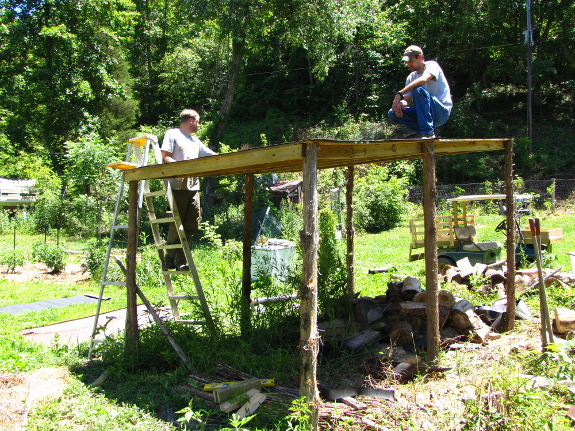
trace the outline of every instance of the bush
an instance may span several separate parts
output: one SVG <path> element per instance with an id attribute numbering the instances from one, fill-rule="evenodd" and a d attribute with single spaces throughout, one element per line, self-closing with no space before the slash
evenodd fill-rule
<path id="1" fill-rule="evenodd" d="M 386 167 L 374 165 L 367 168 L 365 175 L 356 181 L 354 201 L 355 207 L 355 223 L 357 228 L 374 233 L 390 229 L 397 226 L 403 219 L 408 207 L 407 198 L 407 180 L 390 174 Z"/>
<path id="2" fill-rule="evenodd" d="M 20 251 L 14 250 L 8 250 L 0 254 L 0 264 L 8 266 L 7 267 L 8 272 L 14 273 L 16 266 L 24 266 L 24 255 Z"/>
<path id="3" fill-rule="evenodd" d="M 33 244 L 32 249 L 32 256 L 35 260 L 44 263 L 49 269 L 50 267 L 52 273 L 57 273 L 61 271 L 65 267 L 64 260 L 64 252 L 60 248 L 55 245 L 50 243 L 41 242 Z"/>
<path id="4" fill-rule="evenodd" d="M 103 244 L 99 245 L 96 241 L 91 241 L 85 251 L 87 256 L 86 261 L 86 271 L 89 271 L 91 275 L 94 279 L 99 277 L 102 274 L 106 256 L 107 250 L 107 246 Z"/>

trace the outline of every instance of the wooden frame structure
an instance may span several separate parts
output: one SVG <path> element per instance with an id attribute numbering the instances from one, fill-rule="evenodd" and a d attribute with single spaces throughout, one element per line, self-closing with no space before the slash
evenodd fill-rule
<path id="1" fill-rule="evenodd" d="M 355 165 L 418 158 L 423 158 L 425 253 L 427 299 L 428 357 L 430 364 L 437 363 L 439 351 L 439 321 L 438 306 L 436 200 L 437 195 L 435 169 L 435 159 L 439 156 L 489 151 L 505 151 L 505 170 L 507 221 L 507 258 L 508 272 L 507 296 L 508 300 L 507 319 L 507 328 L 512 329 L 515 316 L 515 291 L 514 287 L 515 269 L 515 244 L 513 216 L 514 208 L 512 177 L 513 173 L 512 141 L 508 139 L 438 139 L 416 140 L 340 141 L 320 139 L 308 140 L 246 150 L 174 163 L 148 166 L 125 171 L 125 179 L 130 182 L 130 194 L 137 193 L 137 187 L 131 185 L 141 180 L 190 176 L 200 177 L 246 174 L 246 219 L 251 217 L 253 174 L 289 172 L 303 172 L 304 222 L 302 234 L 303 256 L 303 279 L 299 293 L 300 303 L 300 345 L 301 355 L 300 394 L 305 397 L 311 408 L 312 429 L 317 429 L 320 402 L 316 376 L 319 339 L 317 327 L 317 252 L 319 239 L 318 228 L 317 174 L 319 169 L 342 167 L 348 167 L 346 201 L 349 208 L 347 214 L 352 214 L 351 200 Z M 137 227 L 132 226 L 131 241 L 128 245 L 127 263 L 128 271 L 128 315 L 135 315 L 135 250 L 137 246 L 137 235 L 133 234 Z M 353 225 L 350 216 L 346 222 L 347 229 L 352 234 L 348 236 L 346 263 L 348 267 L 348 289 L 353 292 Z M 127 349 L 133 352 L 138 349 L 133 343 L 138 338 L 137 321 L 128 317 L 126 325 Z M 250 235 L 244 235 L 244 273 L 250 270 Z M 243 274 L 243 296 L 248 299 L 251 292 L 249 275 Z M 137 206 L 132 198 L 129 212 L 137 212 Z M 133 215 L 129 217 L 129 223 L 137 223 L 137 216 Z"/>

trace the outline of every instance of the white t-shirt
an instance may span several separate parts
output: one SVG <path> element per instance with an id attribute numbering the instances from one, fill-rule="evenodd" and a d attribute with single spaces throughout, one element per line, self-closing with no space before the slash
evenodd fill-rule
<path id="1" fill-rule="evenodd" d="M 437 62 L 433 61 L 426 61 L 424 65 L 424 70 L 422 74 L 418 74 L 417 71 L 410 73 L 406 80 L 406 86 L 416 79 L 421 77 L 426 72 L 430 73 L 433 77 L 433 78 L 423 86 L 431 95 L 437 98 L 450 111 L 453 105 L 448 82 L 441 68 Z M 406 96 L 412 97 L 412 93 L 410 92 L 403 95 Z"/>
<path id="2" fill-rule="evenodd" d="M 165 133 L 161 148 L 161 150 L 171 153 L 171 157 L 177 161 L 187 160 L 217 154 L 195 137 L 184 133 L 178 128 L 172 128 Z M 199 190 L 199 182 L 197 178 L 178 178 L 170 180 L 171 188 L 178 190 L 184 189 L 195 191 Z"/>

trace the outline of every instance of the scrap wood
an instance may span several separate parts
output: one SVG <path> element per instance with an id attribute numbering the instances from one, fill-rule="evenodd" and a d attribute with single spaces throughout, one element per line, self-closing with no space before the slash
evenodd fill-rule
<path id="1" fill-rule="evenodd" d="M 575 311 L 565 308 L 557 307 L 554 311 L 554 320 L 556 329 L 558 333 L 565 334 L 570 332 L 575 331 Z"/>
<path id="2" fill-rule="evenodd" d="M 248 374 L 235 369 L 225 364 L 219 363 L 216 367 L 216 373 L 225 380 L 229 380 L 233 381 L 238 380 L 245 380 L 250 379 L 255 377 Z M 285 397 L 295 399 L 299 397 L 299 390 L 282 386 L 276 384 L 276 385 L 273 389 L 273 394 L 268 394 L 268 398 L 271 400 L 284 401 L 281 397 Z"/>
<path id="3" fill-rule="evenodd" d="M 237 415 L 240 419 L 242 419 L 249 415 L 250 415 L 256 411 L 266 399 L 266 395 L 258 391 L 256 393 L 251 395 L 248 401 L 238 410 Z"/>
<path id="4" fill-rule="evenodd" d="M 349 406 L 354 410 L 362 410 L 367 409 L 367 405 L 366 404 L 359 401 L 352 397 L 343 397 L 345 398 L 341 398 L 341 402 Z"/>
<path id="5" fill-rule="evenodd" d="M 220 404 L 220 410 L 225 413 L 229 413 L 240 408 L 247 401 L 251 398 L 251 396 L 261 392 L 253 387 L 246 392 L 241 394 L 230 400 Z"/>
<path id="6" fill-rule="evenodd" d="M 256 389 L 259 391 L 262 387 L 260 379 L 255 378 L 243 381 L 234 384 L 227 387 L 221 388 L 214 391 L 214 397 L 215 401 L 221 404 L 236 397 L 246 393 L 249 389 Z"/>

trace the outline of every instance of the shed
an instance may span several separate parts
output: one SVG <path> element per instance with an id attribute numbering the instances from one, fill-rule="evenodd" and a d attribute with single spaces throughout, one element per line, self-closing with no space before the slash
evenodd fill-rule
<path id="1" fill-rule="evenodd" d="M 302 182 L 304 222 L 302 238 L 303 258 L 303 280 L 299 294 L 300 304 L 300 348 L 301 356 L 300 393 L 310 405 L 312 428 L 317 429 L 319 409 L 319 395 L 317 387 L 317 359 L 319 340 L 317 325 L 317 282 L 318 216 L 317 181 L 319 168 L 347 167 L 346 213 L 347 245 L 348 289 L 353 292 L 353 214 L 352 197 L 355 165 L 418 158 L 423 159 L 425 253 L 427 298 L 428 362 L 435 365 L 438 361 L 439 345 L 439 331 L 436 227 L 436 196 L 435 157 L 486 151 L 505 151 L 504 171 L 506 191 L 508 289 L 507 328 L 512 329 L 515 316 L 514 272 L 515 268 L 515 245 L 513 217 L 512 152 L 513 144 L 511 139 L 450 139 L 347 141 L 310 139 L 167 164 L 146 166 L 124 171 L 125 178 L 130 184 L 130 198 L 127 263 L 128 269 L 127 275 L 128 315 L 126 326 L 126 350 L 138 343 L 138 329 L 135 317 L 136 294 L 136 280 L 135 276 L 138 220 L 137 205 L 138 181 L 162 178 L 218 176 L 246 174 L 244 261 L 244 271 L 242 283 L 244 299 L 249 299 L 250 292 L 251 226 L 251 206 L 253 198 L 253 175 L 262 173 L 303 172 Z"/>

